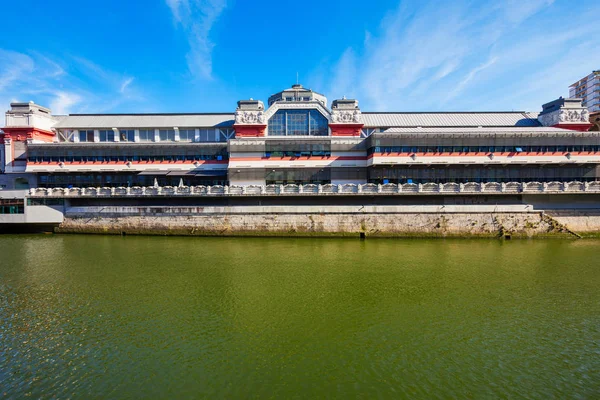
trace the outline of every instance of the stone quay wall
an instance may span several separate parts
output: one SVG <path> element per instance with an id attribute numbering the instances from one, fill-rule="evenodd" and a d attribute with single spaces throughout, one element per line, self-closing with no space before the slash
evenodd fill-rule
<path id="1" fill-rule="evenodd" d="M 561 211 L 560 216 L 542 212 L 505 212 L 499 213 L 475 212 L 379 213 L 222 213 L 213 213 L 190 215 L 157 214 L 151 215 L 110 215 L 88 214 L 68 215 L 57 229 L 58 233 L 86 233 L 132 235 L 245 236 L 366 237 L 478 237 L 501 238 L 554 237 L 576 238 L 589 235 L 596 236 L 600 231 L 600 216 L 592 215 L 579 211 Z"/>
<path id="2" fill-rule="evenodd" d="M 561 236 L 568 237 L 600 236 L 600 181 L 594 182 L 559 182 L 432 184 L 295 185 L 186 187 L 78 188 L 31 189 L 27 197 L 34 204 L 49 204 L 58 200 L 63 206 L 64 218 L 56 230 L 60 232 L 122 234 L 232 236 L 316 236 L 383 237 L 527 237 Z"/>

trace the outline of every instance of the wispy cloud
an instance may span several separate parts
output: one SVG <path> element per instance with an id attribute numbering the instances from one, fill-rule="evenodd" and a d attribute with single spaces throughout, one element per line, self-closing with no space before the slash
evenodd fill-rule
<path id="1" fill-rule="evenodd" d="M 189 51 L 186 56 L 187 65 L 192 76 L 203 79 L 209 80 L 213 77 L 212 54 L 215 45 L 211 40 L 209 35 L 214 25 L 219 17 L 227 6 L 226 0 L 165 0 L 173 15 L 175 23 L 183 29 L 187 37 L 189 47 Z"/>
<path id="2" fill-rule="evenodd" d="M 437 110 L 470 107 L 474 109 L 488 108 L 491 103 L 499 106 L 530 104 L 529 100 L 517 96 L 530 85 L 540 73 L 561 64 L 572 48 L 594 47 L 586 44 L 600 33 L 600 24 L 580 24 L 582 20 L 593 20 L 600 10 L 598 5 L 567 10 L 573 13 L 570 17 L 564 14 L 564 6 L 559 13 L 553 0 L 507 0 L 499 2 L 473 2 L 458 0 L 440 7 L 439 2 L 430 0 L 417 3 L 404 1 L 384 18 L 378 28 L 365 34 L 364 46 L 351 46 L 342 51 L 337 62 L 332 63 L 328 70 L 316 72 L 315 82 L 322 76 L 330 76 L 329 83 L 325 89 L 330 96 L 337 98 L 349 92 L 362 101 L 363 108 L 374 110 Z M 600 64 L 600 53 L 593 51 L 579 55 L 576 59 L 586 58 L 585 64 Z M 540 97 L 536 110 L 542 102 L 552 100 L 552 95 L 541 87 L 534 93 Z M 590 73 L 578 60 L 578 67 L 571 70 L 569 76 Z M 498 98 L 492 99 L 493 92 Z"/>
<path id="3" fill-rule="evenodd" d="M 54 114 L 66 114 L 72 112 L 82 112 L 90 110 L 97 112 L 104 112 L 113 110 L 125 104 L 142 102 L 144 98 L 134 86 L 134 77 L 111 71 L 83 58 L 69 56 L 61 57 L 61 61 L 37 52 L 31 52 L 27 54 L 8 50 L 0 49 L 0 99 L 2 108 L 7 107 L 9 102 L 16 101 L 34 101 L 40 104 L 50 107 Z"/>
<path id="4" fill-rule="evenodd" d="M 34 69 L 34 63 L 31 57 L 17 52 L 0 49 L 0 64 L 2 67 L 0 70 L 0 92 L 4 91 L 11 86 L 17 83 L 21 79 L 32 73 Z"/>
<path id="5" fill-rule="evenodd" d="M 498 57 L 493 57 L 484 63 L 475 67 L 467 73 L 467 74 L 458 84 L 455 89 L 451 91 L 448 95 L 446 99 L 449 100 L 454 98 L 459 95 L 472 80 L 482 71 L 492 66 L 498 61 Z"/>
<path id="6" fill-rule="evenodd" d="M 75 93 L 66 92 L 62 91 L 58 91 L 54 93 L 54 98 L 50 101 L 49 106 L 52 111 L 54 115 L 61 115 L 68 114 L 70 109 L 81 101 L 81 96 Z"/>
<path id="7" fill-rule="evenodd" d="M 189 9 L 189 7 L 185 7 L 189 4 L 187 0 L 166 0 L 166 2 L 170 9 L 173 14 L 174 19 L 178 22 L 182 22 L 182 18 L 181 9 L 184 8 Z"/>
<path id="8" fill-rule="evenodd" d="M 134 78 L 128 78 L 124 80 L 120 87 L 119 92 L 124 95 L 128 87 L 134 80 Z"/>

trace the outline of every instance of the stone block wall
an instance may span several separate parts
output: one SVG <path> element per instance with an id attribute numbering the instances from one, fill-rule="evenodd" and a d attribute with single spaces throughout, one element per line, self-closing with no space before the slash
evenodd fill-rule
<path id="1" fill-rule="evenodd" d="M 346 214 L 324 213 L 290 214 L 222 214 L 178 216 L 143 216 L 101 217 L 92 215 L 67 216 L 56 231 L 64 233 L 141 234 L 158 235 L 246 236 L 258 236 L 373 237 L 535 237 L 553 236 L 578 237 L 578 232 L 591 233 L 600 232 L 600 218 L 576 213 L 565 216 L 556 217 L 540 212 L 530 213 L 429 213 L 425 214 L 405 213 L 364 213 Z"/>

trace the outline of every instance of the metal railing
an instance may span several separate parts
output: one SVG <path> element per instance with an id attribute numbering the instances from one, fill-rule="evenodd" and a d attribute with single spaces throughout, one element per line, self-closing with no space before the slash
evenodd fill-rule
<path id="1" fill-rule="evenodd" d="M 586 182 L 572 181 L 574 182 L 529 182 L 521 183 L 517 182 L 501 183 L 496 182 L 482 183 L 451 183 L 439 184 L 435 183 L 417 184 L 344 184 L 336 185 L 332 184 L 318 185 L 314 184 L 300 185 L 272 185 L 260 186 L 256 185 L 244 186 L 184 186 L 118 187 L 66 188 L 31 188 L 27 196 L 32 197 L 148 197 L 177 196 L 272 196 L 301 195 L 305 196 L 326 195 L 399 195 L 424 194 L 428 195 L 443 194 L 502 194 L 535 193 L 568 194 L 573 193 L 600 193 L 600 181 Z"/>

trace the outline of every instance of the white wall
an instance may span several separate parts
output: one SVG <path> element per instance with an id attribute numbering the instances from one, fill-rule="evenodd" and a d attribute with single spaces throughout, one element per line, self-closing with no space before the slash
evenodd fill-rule
<path id="1" fill-rule="evenodd" d="M 58 207 L 40 206 L 25 206 L 25 214 L 0 214 L 0 224 L 17 224 L 32 223 L 30 224 L 39 223 L 57 224 L 63 222 L 64 216 L 62 210 L 62 206 Z"/>
<path id="2" fill-rule="evenodd" d="M 351 184 L 366 184 L 367 182 L 367 180 L 366 179 L 362 180 L 358 179 L 353 180 L 341 179 L 337 179 L 339 180 L 332 179 L 331 183 L 336 185 Z"/>
<path id="3" fill-rule="evenodd" d="M 63 207 L 61 206 L 54 207 L 46 206 L 25 206 L 25 223 L 62 223 L 64 216 L 62 211 Z"/>
<path id="4" fill-rule="evenodd" d="M 230 180 L 230 185 L 244 186 L 257 185 L 262 186 L 266 185 L 266 181 L 264 180 Z"/>

